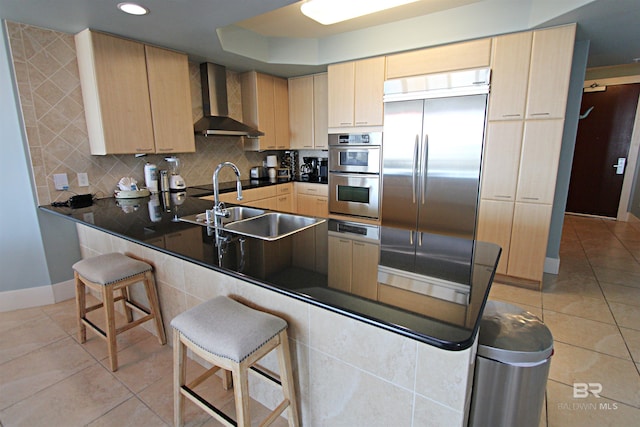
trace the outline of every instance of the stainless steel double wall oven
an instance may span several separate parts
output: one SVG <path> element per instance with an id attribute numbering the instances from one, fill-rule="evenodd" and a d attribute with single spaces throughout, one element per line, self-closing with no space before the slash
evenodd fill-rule
<path id="1" fill-rule="evenodd" d="M 376 219 L 380 218 L 380 180 L 381 162 L 382 132 L 373 132 L 369 133 L 337 134 L 329 134 L 329 213 L 357 216 Z"/>

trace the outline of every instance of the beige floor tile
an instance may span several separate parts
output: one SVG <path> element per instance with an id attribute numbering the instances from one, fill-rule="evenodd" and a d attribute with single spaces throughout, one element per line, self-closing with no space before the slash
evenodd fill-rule
<path id="1" fill-rule="evenodd" d="M 74 336 L 77 332 L 77 326 L 76 307 L 75 298 L 55 304 L 42 307 L 42 311 L 46 314 L 67 333 Z"/>
<path id="2" fill-rule="evenodd" d="M 77 426 L 84 425 L 96 419 L 132 396 L 129 390 L 125 387 L 112 375 L 103 368 L 96 364 L 81 371 L 56 384 L 41 391 L 0 412 L 0 418 L 4 426 Z"/>
<path id="3" fill-rule="evenodd" d="M 11 311 L 7 312 L 0 312 L 0 331 L 5 331 L 13 329 L 33 320 L 40 319 L 46 316 L 40 307 L 36 307 L 32 308 Z"/>
<path id="4" fill-rule="evenodd" d="M 640 379 L 635 364 L 630 360 L 626 360 L 562 343 L 557 341 L 554 347 L 555 351 L 551 363 L 549 378 L 567 385 L 573 386 L 574 383 L 600 383 L 602 387 L 601 396 L 636 407 L 640 407 Z"/>
<path id="5" fill-rule="evenodd" d="M 547 385 L 547 397 L 548 427 L 629 427 L 638 425 L 640 417 L 640 409 L 632 407 L 610 399 L 591 396 L 587 398 L 573 398 L 573 387 L 550 380 Z"/>
<path id="6" fill-rule="evenodd" d="M 606 323 L 615 324 L 614 319 L 604 298 L 600 299 L 586 297 L 582 295 L 569 294 L 565 293 L 560 294 L 550 293 L 542 293 L 543 307 L 544 309 L 597 321 Z"/>
<path id="7" fill-rule="evenodd" d="M 0 409 L 3 409 L 44 389 L 80 371 L 97 362 L 72 339 L 68 337 L 29 353 L 22 357 L 16 358 L 6 363 L 0 365 Z"/>
<path id="8" fill-rule="evenodd" d="M 601 282 L 602 289 L 607 301 L 621 303 L 640 307 L 640 288 L 638 288 Z"/>
<path id="9" fill-rule="evenodd" d="M 604 299 L 604 296 L 596 278 L 590 272 L 588 276 L 572 275 L 568 277 L 562 277 L 549 275 L 545 275 L 543 283 L 543 292 L 546 294 L 560 294 L 575 295 L 577 294 L 586 297 L 598 299 Z"/>
<path id="10" fill-rule="evenodd" d="M 139 394 L 140 399 L 144 402 L 168 424 L 173 424 L 173 380 L 172 375 L 167 375 L 148 387 Z M 219 408 L 229 414 L 235 416 L 233 400 L 233 391 L 228 391 L 223 389 L 221 379 L 215 375 L 196 388 L 196 391 Z M 203 411 L 193 403 L 187 400 L 185 403 L 185 410 L 184 417 L 186 426 L 198 426 L 209 421 L 210 417 Z M 187 381 L 192 380 L 205 371 L 204 368 L 192 361 L 188 366 Z"/>
<path id="11" fill-rule="evenodd" d="M 137 427 L 141 426 L 150 427 L 166 427 L 170 425 L 166 423 L 152 411 L 142 402 L 137 397 L 133 397 L 113 409 L 89 424 L 88 427 L 111 427 L 115 426 L 122 427 Z"/>
<path id="12" fill-rule="evenodd" d="M 492 285 L 489 297 L 493 299 L 509 302 L 517 304 L 522 304 L 535 307 L 542 307 L 542 302 L 540 294 L 541 292 L 500 283 L 497 282 Z"/>
<path id="13" fill-rule="evenodd" d="M 45 346 L 68 336 L 64 330 L 54 323 L 45 315 L 25 322 L 8 329 L 0 331 L 0 364 L 26 354 L 29 352 Z"/>
<path id="14" fill-rule="evenodd" d="M 632 358 L 636 363 L 640 363 L 640 331 L 621 327 L 620 329 L 625 342 L 631 354 Z"/>
<path id="15" fill-rule="evenodd" d="M 123 350 L 118 352 L 118 369 L 114 374 L 120 381 L 136 393 L 144 389 L 164 376 L 171 376 L 172 368 L 172 349 L 167 345 L 160 345 L 156 337 L 151 336 L 146 339 L 130 346 Z M 105 367 L 109 367 L 109 359 L 105 358 L 100 361 Z"/>
<path id="16" fill-rule="evenodd" d="M 594 266 L 594 272 L 598 281 L 607 283 L 623 285 L 633 287 L 640 288 L 640 273 L 636 272 L 630 272 L 623 270 L 602 266 Z"/>
<path id="17" fill-rule="evenodd" d="M 632 329 L 640 330 L 640 309 L 636 306 L 612 302 L 610 304 L 611 310 L 615 319 L 619 326 Z"/>
<path id="18" fill-rule="evenodd" d="M 619 331 L 616 325 L 598 322 L 586 319 L 555 312 L 548 310 L 544 310 L 544 321 L 551 331 L 555 342 L 561 342 L 565 343 L 621 358 L 630 359 L 630 356 L 622 336 Z"/>

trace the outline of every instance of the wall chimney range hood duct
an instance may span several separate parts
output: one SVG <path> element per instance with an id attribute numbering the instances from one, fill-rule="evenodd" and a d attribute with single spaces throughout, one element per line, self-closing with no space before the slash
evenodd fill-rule
<path id="1" fill-rule="evenodd" d="M 228 116 L 228 103 L 226 81 L 226 67 L 211 63 L 200 63 L 203 110 L 204 117 L 194 124 L 195 133 L 202 134 L 206 136 L 216 135 L 237 136 L 243 136 L 251 138 L 255 138 L 265 135 L 260 131 L 233 119 Z"/>

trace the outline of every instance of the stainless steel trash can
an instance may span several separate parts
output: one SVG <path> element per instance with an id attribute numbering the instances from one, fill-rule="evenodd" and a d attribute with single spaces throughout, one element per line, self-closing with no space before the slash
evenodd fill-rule
<path id="1" fill-rule="evenodd" d="M 553 339 L 549 330 L 539 318 L 517 306 L 495 301 L 488 301 L 480 324 L 469 426 L 475 427 L 538 427 L 540 418 L 553 350 Z"/>

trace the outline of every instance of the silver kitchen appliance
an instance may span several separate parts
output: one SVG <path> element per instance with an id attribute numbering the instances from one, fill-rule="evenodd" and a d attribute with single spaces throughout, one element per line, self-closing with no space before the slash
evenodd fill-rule
<path id="1" fill-rule="evenodd" d="M 469 261 L 473 254 L 479 192 L 481 159 L 484 139 L 490 73 L 488 68 L 389 80 L 385 82 L 384 107 L 384 127 L 381 250 L 380 266 L 388 272 L 397 269 L 431 277 L 436 277 L 456 283 L 469 283 L 470 267 L 467 274 L 452 266 L 463 264 L 471 265 Z"/>
<path id="2" fill-rule="evenodd" d="M 380 180 L 382 133 L 377 131 L 370 133 L 338 134 L 329 134 L 328 178 L 329 190 L 329 213 L 357 216 L 376 219 L 380 217 Z"/>

